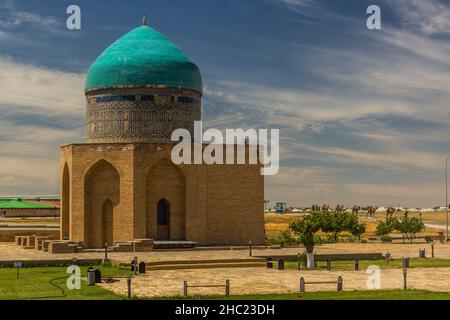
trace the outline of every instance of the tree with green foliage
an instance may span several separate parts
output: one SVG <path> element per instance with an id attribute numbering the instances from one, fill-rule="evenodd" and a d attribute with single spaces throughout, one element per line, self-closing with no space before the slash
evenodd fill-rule
<path id="1" fill-rule="evenodd" d="M 384 221 L 380 221 L 377 226 L 376 230 L 376 234 L 379 236 L 388 236 L 395 230 L 396 224 L 397 219 L 391 218 L 389 220 L 389 218 Z"/>
<path id="2" fill-rule="evenodd" d="M 349 232 L 360 239 L 361 235 L 365 232 L 365 224 L 360 224 L 358 221 L 358 217 L 355 213 L 349 212 L 325 212 L 323 218 L 324 224 L 321 229 L 323 232 L 330 233 L 335 243 L 338 241 L 339 235 L 343 232 Z"/>
<path id="3" fill-rule="evenodd" d="M 343 212 L 338 213 L 336 212 L 314 212 L 300 220 L 295 221 L 290 224 L 290 230 L 295 234 L 299 236 L 299 240 L 305 247 L 307 255 L 307 264 L 308 268 L 314 268 L 314 257 L 313 252 L 315 243 L 314 239 L 315 234 L 320 231 L 331 234 L 335 242 L 336 242 L 340 233 L 345 232 L 349 232 L 358 237 L 359 238 L 365 231 L 365 225 L 359 223 L 357 215 L 353 213 Z"/>
<path id="4" fill-rule="evenodd" d="M 358 241 L 361 241 L 361 237 L 366 231 L 366 224 L 362 223 L 358 223 L 357 219 L 356 222 L 356 223 L 351 224 L 349 228 L 349 232 L 356 237 L 357 237 Z"/>
<path id="5" fill-rule="evenodd" d="M 394 225 L 396 230 L 403 234 L 404 238 L 409 239 L 411 243 L 416 234 L 424 230 L 425 229 L 425 225 L 422 219 L 421 218 L 413 217 L 409 217 L 408 212 L 405 212 L 404 216 L 396 220 L 395 224 Z"/>
<path id="6" fill-rule="evenodd" d="M 346 223 L 346 219 L 345 214 L 336 212 L 325 212 L 323 218 L 323 224 L 321 228 L 323 232 L 331 234 L 332 237 L 334 242 L 336 243 L 338 238 L 339 234 L 345 231 L 346 231 L 345 225 Z"/>
<path id="7" fill-rule="evenodd" d="M 307 268 L 314 268 L 315 264 L 314 259 L 314 247 L 315 243 L 314 238 L 315 234 L 320 231 L 323 225 L 323 212 L 312 212 L 311 214 L 306 216 L 302 219 L 297 220 L 291 223 L 289 227 L 291 231 L 299 237 L 299 242 L 303 244 L 306 250 L 307 260 Z"/>

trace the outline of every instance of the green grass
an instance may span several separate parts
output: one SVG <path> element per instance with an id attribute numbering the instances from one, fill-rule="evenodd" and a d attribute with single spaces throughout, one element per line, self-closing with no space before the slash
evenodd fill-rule
<path id="1" fill-rule="evenodd" d="M 19 279 L 16 278 L 16 269 L 10 268 L 6 268 L 0 269 L 0 300 L 40 299 L 56 300 L 60 299 L 79 300 L 99 300 L 122 299 L 125 298 L 112 292 L 101 288 L 97 286 L 88 286 L 86 281 L 82 281 L 81 286 L 81 290 L 68 290 L 66 283 L 68 275 L 65 267 L 36 267 L 34 268 L 24 268 L 19 270 Z M 121 276 L 128 275 L 129 271 L 113 267 L 94 266 L 102 271 L 102 275 L 106 276 L 110 275 Z M 82 279 L 86 279 L 87 267 L 81 267 L 82 275 Z"/>
<path id="2" fill-rule="evenodd" d="M 10 268 L 0 268 L 0 300 L 39 299 L 57 300 L 61 299 L 78 300 L 102 300 L 125 299 L 127 298 L 96 286 L 88 286 L 83 280 L 81 290 L 68 290 L 66 284 L 67 275 L 65 267 L 35 267 L 20 269 L 20 278 L 16 280 L 16 269 Z M 213 296 L 191 297 L 187 299 L 226 300 L 450 300 L 450 293 L 436 292 L 417 290 L 375 290 L 371 291 L 322 292 L 306 293 L 299 295 L 298 293 L 286 294 L 240 295 L 227 297 L 221 296 Z M 437 259 L 411 259 L 411 264 L 417 267 L 444 266 L 450 266 L 447 260 Z M 103 276 L 125 276 L 131 273 L 127 270 L 113 267 L 95 266 L 101 270 Z M 335 262 L 335 266 L 345 270 L 354 265 L 348 262 Z M 185 297 L 168 297 L 166 298 L 155 298 L 155 300 L 181 300 Z M 390 261 L 389 267 L 401 267 L 401 261 Z M 361 269 L 378 261 L 361 261 Z M 86 267 L 81 267 L 82 273 L 82 279 L 86 278 Z M 289 266 L 294 265 L 289 262 Z"/>
<path id="3" fill-rule="evenodd" d="M 235 296 L 226 297 L 222 296 L 217 296 L 201 297 L 201 299 L 210 300 L 450 300 L 450 293 L 425 291 L 421 290 L 374 290 L 372 291 L 346 291 L 338 293 L 336 292 L 324 292 L 304 293 L 300 295 L 298 293 L 288 294 L 249 295 Z M 195 299 L 195 297 L 191 297 L 191 299 Z"/>
<path id="4" fill-rule="evenodd" d="M 450 259 L 435 259 L 430 258 L 424 259 L 414 258 L 410 260 L 410 268 L 420 268 L 443 267 L 450 267 Z M 389 268 L 393 269 L 402 268 L 402 259 L 393 259 L 387 264 L 385 260 L 365 260 L 359 262 L 359 266 L 360 270 L 364 270 L 372 265 L 376 265 L 382 269 L 386 269 Z M 355 265 L 354 261 L 332 261 L 331 264 L 332 270 L 345 271 L 355 270 Z M 309 270 L 325 270 L 327 265 L 326 261 L 318 261 L 317 264 L 317 268 Z M 291 269 L 297 269 L 297 262 L 286 262 L 285 267 Z M 302 266 L 302 271 L 306 271 L 308 270 Z"/>

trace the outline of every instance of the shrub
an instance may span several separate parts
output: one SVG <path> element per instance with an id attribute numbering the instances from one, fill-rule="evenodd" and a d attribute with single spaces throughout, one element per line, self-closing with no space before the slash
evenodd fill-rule
<path id="1" fill-rule="evenodd" d="M 379 236 L 387 236 L 393 232 L 396 228 L 398 218 L 394 218 L 390 215 L 386 215 L 385 221 L 380 221 L 378 225 L 377 224 L 376 234 Z"/>
<path id="2" fill-rule="evenodd" d="M 401 233 L 408 239 L 412 242 L 412 241 L 416 234 L 420 232 L 425 229 L 425 226 L 421 218 L 414 217 L 412 218 L 408 217 L 408 213 L 406 211 L 404 215 L 404 216 L 397 220 L 396 221 L 394 225 L 395 225 L 395 229 Z"/>

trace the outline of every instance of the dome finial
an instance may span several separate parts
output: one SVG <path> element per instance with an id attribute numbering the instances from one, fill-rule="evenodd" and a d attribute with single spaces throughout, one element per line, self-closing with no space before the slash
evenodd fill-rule
<path id="1" fill-rule="evenodd" d="M 147 17 L 145 14 L 143 17 L 143 25 L 146 26 L 147 24 Z"/>

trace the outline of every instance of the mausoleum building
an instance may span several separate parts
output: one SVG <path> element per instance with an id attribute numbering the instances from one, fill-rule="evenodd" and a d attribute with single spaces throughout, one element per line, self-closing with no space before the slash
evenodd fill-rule
<path id="1" fill-rule="evenodd" d="M 87 143 L 73 144 L 61 148 L 61 183 L 62 197 L 61 220 L 61 239 L 79 242 L 86 248 L 102 248 L 106 242 L 111 246 L 119 247 L 125 243 L 136 242 L 148 243 L 152 241 L 193 242 L 199 245 L 246 245 L 250 240 L 255 244 L 262 244 L 265 240 L 263 208 L 264 204 L 264 178 L 260 173 L 261 166 L 253 164 L 218 165 L 192 164 L 174 165 L 171 159 L 171 152 L 176 142 L 171 142 L 171 134 L 175 129 L 184 128 L 193 133 L 194 122 L 202 119 L 202 79 L 199 69 L 178 47 L 157 31 L 144 24 L 117 40 L 101 54 L 89 69 L 86 82 Z"/>

